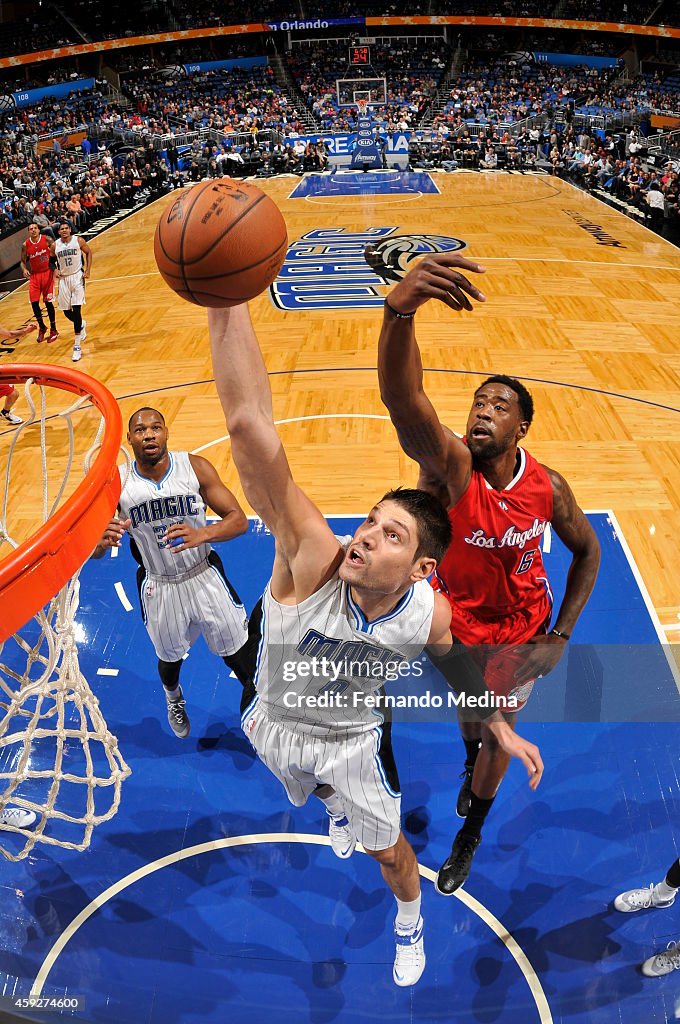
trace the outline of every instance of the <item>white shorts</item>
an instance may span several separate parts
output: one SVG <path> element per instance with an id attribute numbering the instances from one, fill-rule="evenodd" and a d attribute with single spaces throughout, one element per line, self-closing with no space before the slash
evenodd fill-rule
<path id="1" fill-rule="evenodd" d="M 376 851 L 388 849 L 396 844 L 401 830 L 401 794 L 390 788 L 378 751 L 381 735 L 377 726 L 366 732 L 340 740 L 333 737 L 325 738 L 294 730 L 287 724 L 273 720 L 267 715 L 258 696 L 242 717 L 242 728 L 261 760 L 282 783 L 292 804 L 302 806 L 319 784 L 328 785 L 334 789 L 357 838 L 367 850 Z"/>
<path id="2" fill-rule="evenodd" d="M 181 660 L 199 635 L 203 635 L 211 652 L 219 656 L 231 655 L 244 645 L 248 637 L 248 619 L 243 605 L 226 579 L 215 566 L 209 565 L 204 570 L 183 580 L 172 582 L 149 576 L 142 568 L 137 572 L 143 619 L 158 658 L 170 662 Z"/>
<path id="3" fill-rule="evenodd" d="M 82 271 L 77 273 L 65 276 L 61 276 L 58 281 L 58 307 L 62 310 L 68 310 L 75 306 L 83 306 L 85 303 L 85 281 Z"/>

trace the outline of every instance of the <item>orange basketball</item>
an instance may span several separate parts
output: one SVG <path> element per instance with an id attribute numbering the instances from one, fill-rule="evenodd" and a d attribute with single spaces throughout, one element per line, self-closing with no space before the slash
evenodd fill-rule
<path id="1" fill-rule="evenodd" d="M 159 271 L 168 285 L 182 297 L 201 306 L 226 307 L 250 300 L 265 290 L 276 278 L 286 255 L 287 233 L 285 222 L 277 206 L 266 194 L 249 182 L 223 178 L 203 183 L 179 192 L 160 217 L 155 233 L 154 252 Z"/>

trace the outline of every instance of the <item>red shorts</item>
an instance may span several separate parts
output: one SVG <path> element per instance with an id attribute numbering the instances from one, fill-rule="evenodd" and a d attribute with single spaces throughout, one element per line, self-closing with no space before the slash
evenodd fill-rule
<path id="1" fill-rule="evenodd" d="M 52 269 L 31 275 L 29 285 L 29 299 L 31 303 L 40 301 L 41 295 L 46 302 L 54 302 L 54 278 Z"/>
<path id="2" fill-rule="evenodd" d="M 0 384 L 0 398 L 5 397 L 12 395 L 15 391 L 15 387 L 12 385 L 4 384 Z"/>
<path id="3" fill-rule="evenodd" d="M 452 605 L 451 632 L 455 639 L 472 649 L 471 654 L 483 673 L 485 682 L 491 694 L 514 697 L 517 703 L 516 710 L 520 710 L 526 703 L 531 693 L 535 680 L 519 684 L 515 678 L 524 661 L 523 645 L 532 638 L 547 631 L 552 612 L 552 604 L 546 592 L 531 608 L 518 610 L 497 620 L 480 620 L 466 610 L 457 605 Z"/>

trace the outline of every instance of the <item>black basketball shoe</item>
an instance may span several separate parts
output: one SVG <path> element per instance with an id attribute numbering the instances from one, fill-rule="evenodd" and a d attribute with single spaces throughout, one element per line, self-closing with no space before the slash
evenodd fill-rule
<path id="1" fill-rule="evenodd" d="M 471 800 L 471 792 L 472 778 L 474 770 L 474 764 L 470 765 L 466 761 L 463 771 L 458 777 L 463 781 L 457 798 L 456 811 L 457 816 L 461 818 L 466 818 L 470 808 Z"/>
<path id="2" fill-rule="evenodd" d="M 469 875 L 473 857 L 481 841 L 481 836 L 475 837 L 466 836 L 461 830 L 455 838 L 450 855 L 440 869 L 437 877 L 436 888 L 439 893 L 446 896 L 451 896 L 463 883 Z"/>

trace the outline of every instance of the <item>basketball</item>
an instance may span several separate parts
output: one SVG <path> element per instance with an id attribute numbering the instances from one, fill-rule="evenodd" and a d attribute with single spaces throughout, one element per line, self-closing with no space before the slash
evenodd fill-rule
<path id="1" fill-rule="evenodd" d="M 285 222 L 276 204 L 256 186 L 248 182 L 223 178 L 200 184 L 179 194 L 161 216 L 155 232 L 154 253 L 160 274 L 171 288 L 188 301 L 207 307 L 227 307 L 250 300 L 265 290 L 276 278 L 286 255 L 287 233 Z"/>

